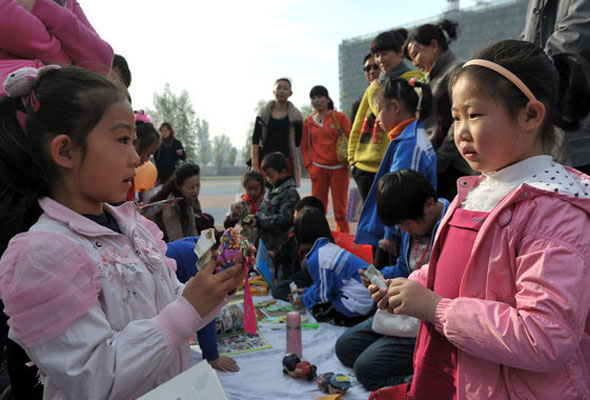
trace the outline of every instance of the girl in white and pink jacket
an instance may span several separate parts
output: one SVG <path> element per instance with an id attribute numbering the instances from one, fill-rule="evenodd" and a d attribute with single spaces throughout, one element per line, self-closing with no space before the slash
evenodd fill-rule
<path id="1" fill-rule="evenodd" d="M 135 133 L 133 112 L 123 93 L 105 77 L 76 67 L 61 68 L 48 66 L 40 70 L 20 71 L 8 78 L 5 88 L 9 96 L 0 101 L 0 220 L 1 227 L 0 294 L 9 317 L 10 337 L 22 346 L 41 372 L 45 399 L 130 399 L 138 397 L 186 369 L 189 361 L 189 340 L 196 331 L 212 320 L 229 292 L 237 286 L 243 266 L 237 265 L 213 275 L 214 261 L 184 286 L 176 279 L 174 261 L 166 257 L 162 234 L 155 225 L 138 214 L 132 202 L 114 208 L 106 204 L 120 201 L 130 186 L 140 159 L 134 148 Z"/>
<path id="2" fill-rule="evenodd" d="M 583 58 L 570 54 L 560 54 L 550 57 L 534 44 L 511 40 L 492 45 L 462 67 L 451 81 L 455 144 L 464 158 L 474 170 L 482 172 L 482 176 L 461 178 L 458 182 L 458 194 L 450 206 L 437 232 L 429 263 L 406 279 L 400 278 L 389 281 L 389 289 L 378 290 L 374 285 L 369 288 L 381 307 L 395 314 L 411 315 L 422 320 L 414 357 L 415 374 L 407 399 L 590 399 L 590 190 L 590 177 L 557 163 L 548 155 L 557 144 L 556 127 L 571 131 L 590 109 L 590 81 Z"/>

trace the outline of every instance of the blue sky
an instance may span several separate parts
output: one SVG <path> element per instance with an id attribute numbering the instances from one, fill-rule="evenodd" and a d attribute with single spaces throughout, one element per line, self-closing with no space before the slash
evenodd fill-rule
<path id="1" fill-rule="evenodd" d="M 183 88 L 188 91 L 198 115 L 210 122 L 210 135 L 227 134 L 237 148 L 241 148 L 245 142 L 248 124 L 255 116 L 254 109 L 259 99 L 271 99 L 274 80 L 284 75 L 292 79 L 294 94 L 291 99 L 296 106 L 309 103 L 308 95 L 310 88 L 317 84 L 326 85 L 338 108 L 338 44 L 344 39 L 385 30 L 391 27 L 438 15 L 447 8 L 446 0 L 390 1 L 331 0 L 323 1 L 302 0 L 204 1 L 172 0 L 168 1 L 138 0 L 79 0 L 88 18 L 101 36 L 119 53 L 125 56 L 132 70 L 133 80 L 130 90 L 134 108 L 151 108 L 153 93 L 162 91 L 166 82 L 170 83 L 172 90 L 178 94 Z M 475 2 L 463 0 L 460 5 L 465 8 Z"/>

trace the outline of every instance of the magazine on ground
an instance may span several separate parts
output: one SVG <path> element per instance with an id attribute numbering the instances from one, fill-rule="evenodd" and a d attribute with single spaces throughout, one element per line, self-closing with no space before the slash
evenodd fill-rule
<path id="1" fill-rule="evenodd" d="M 239 300 L 228 303 L 222 308 L 216 319 L 216 324 L 218 347 L 219 355 L 233 355 L 262 350 L 273 348 L 265 337 L 261 335 L 259 331 L 255 334 L 248 334 L 244 332 L 243 318 L 243 301 Z M 264 315 L 257 310 L 256 315 L 257 320 L 264 318 Z"/>

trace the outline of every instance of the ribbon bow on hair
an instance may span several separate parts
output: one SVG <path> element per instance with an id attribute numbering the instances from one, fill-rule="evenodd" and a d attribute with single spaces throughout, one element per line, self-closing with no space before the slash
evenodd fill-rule
<path id="1" fill-rule="evenodd" d="M 41 106 L 33 88 L 41 76 L 42 76 L 48 71 L 62 68 L 58 65 L 48 65 L 38 69 L 31 67 L 23 67 L 9 74 L 4 82 L 3 87 L 8 96 L 14 98 L 21 97 L 25 112 L 19 110 L 15 113 L 22 129 L 26 132 L 26 111 L 29 106 L 34 112 L 38 112 Z"/>

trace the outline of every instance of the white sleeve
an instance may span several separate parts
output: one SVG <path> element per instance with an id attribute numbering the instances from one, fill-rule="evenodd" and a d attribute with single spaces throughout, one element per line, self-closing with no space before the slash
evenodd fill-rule
<path id="1" fill-rule="evenodd" d="M 168 305 L 154 318 L 131 321 L 119 332 L 112 328 L 103 311 L 99 302 L 88 312 L 73 323 L 65 333 L 50 341 L 38 346 L 26 349 L 33 362 L 45 373 L 50 381 L 69 399 L 128 399 L 135 398 L 147 392 L 183 370 L 179 350 L 179 346 L 188 346 L 188 339 L 199 329 L 211 321 L 225 302 L 221 302 L 217 308 L 205 318 L 201 318 L 184 298 L 181 297 Z"/>

